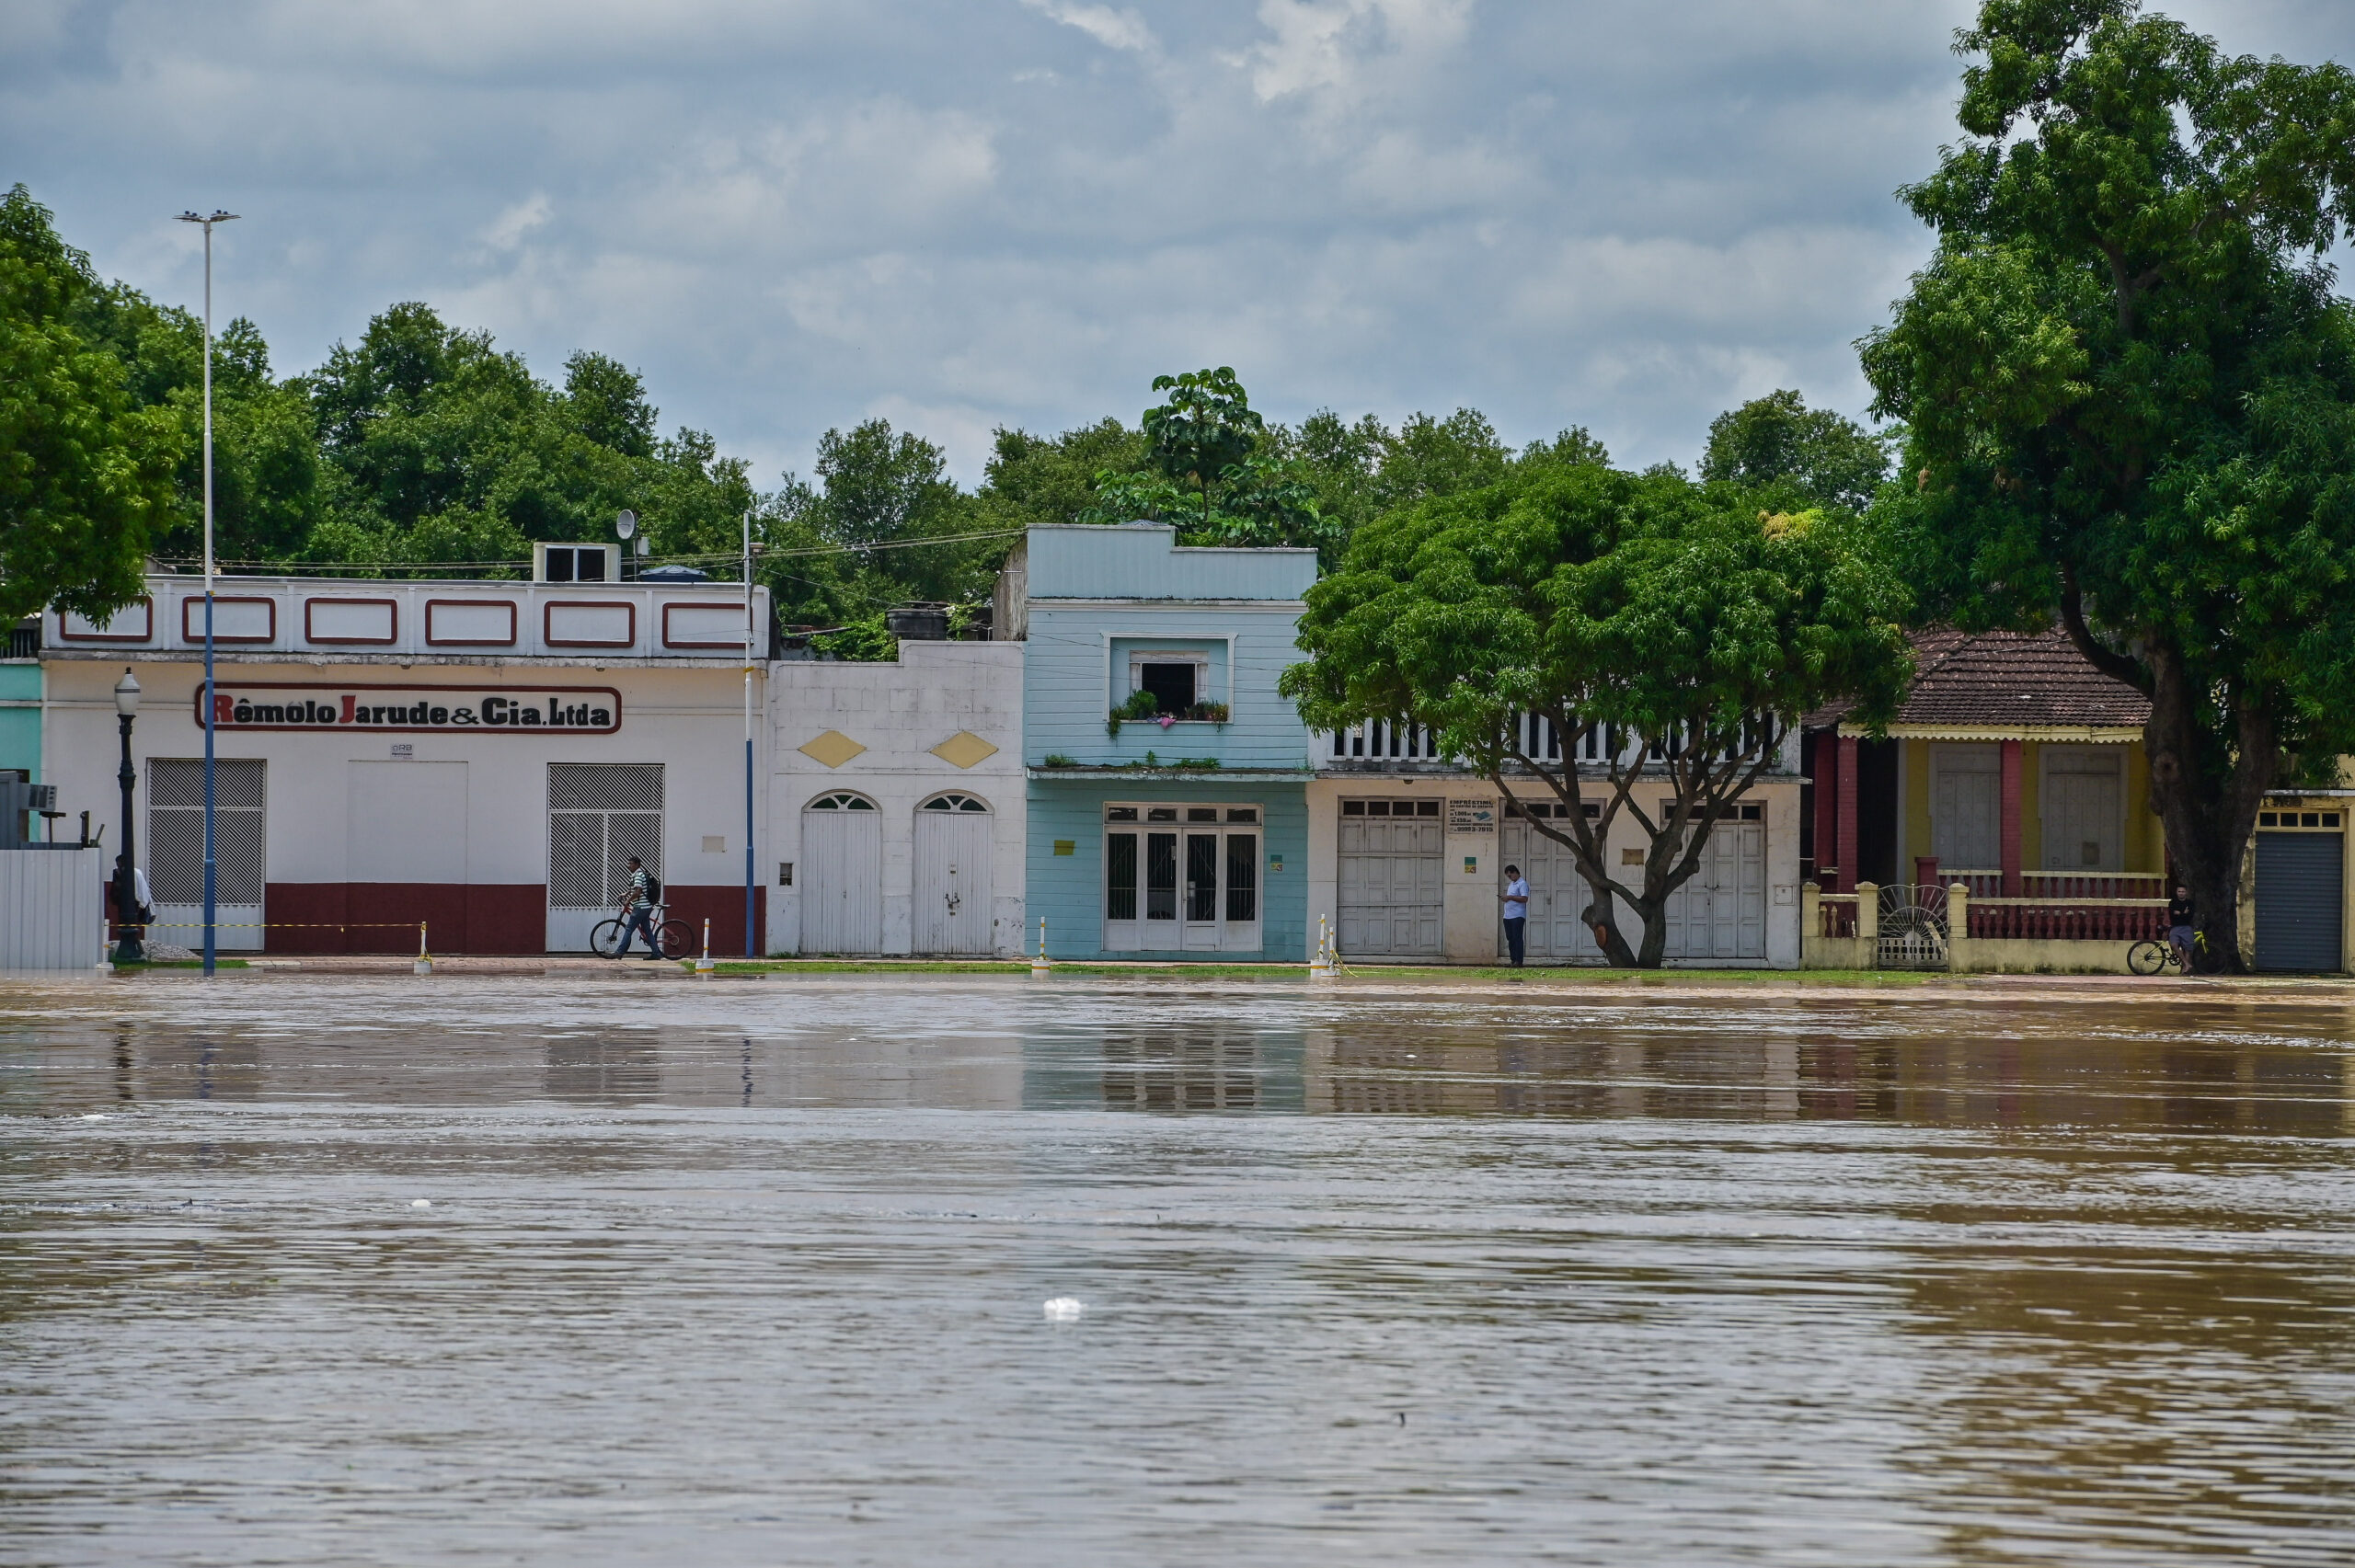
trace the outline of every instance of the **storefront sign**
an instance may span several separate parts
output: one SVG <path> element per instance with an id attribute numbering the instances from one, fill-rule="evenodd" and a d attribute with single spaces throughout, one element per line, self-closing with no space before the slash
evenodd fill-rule
<path id="1" fill-rule="evenodd" d="M 1495 831 L 1496 806 L 1492 800 L 1451 798 L 1448 802 L 1447 831 L 1453 834 L 1487 834 Z"/>
<path id="2" fill-rule="evenodd" d="M 490 731 L 505 734 L 559 732 L 609 734 L 619 730 L 621 709 L 617 689 L 572 687 L 388 686 L 324 683 L 217 685 L 213 701 L 213 721 L 217 730 L 269 730 Z M 198 725 L 205 721 L 201 685 L 194 708 Z"/>

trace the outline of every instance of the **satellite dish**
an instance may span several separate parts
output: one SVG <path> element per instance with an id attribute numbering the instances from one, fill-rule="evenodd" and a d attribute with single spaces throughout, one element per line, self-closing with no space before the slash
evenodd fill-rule
<path id="1" fill-rule="evenodd" d="M 634 510 L 625 509 L 618 513 L 615 523 L 616 533 L 624 542 L 632 539 L 637 530 L 638 517 Z"/>

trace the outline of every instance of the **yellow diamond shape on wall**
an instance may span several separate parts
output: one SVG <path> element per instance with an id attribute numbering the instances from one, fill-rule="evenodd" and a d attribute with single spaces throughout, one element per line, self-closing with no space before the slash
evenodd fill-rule
<path id="1" fill-rule="evenodd" d="M 999 748 L 970 731 L 960 731 L 931 749 L 932 753 L 959 769 L 969 769 L 997 753 Z"/>
<path id="2" fill-rule="evenodd" d="M 799 750 L 822 765 L 832 769 L 838 768 L 866 750 L 866 747 L 838 731 L 829 729 L 799 747 Z"/>

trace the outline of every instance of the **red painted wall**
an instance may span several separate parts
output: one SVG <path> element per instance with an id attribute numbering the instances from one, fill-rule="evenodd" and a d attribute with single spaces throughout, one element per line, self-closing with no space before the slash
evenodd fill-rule
<path id="1" fill-rule="evenodd" d="M 429 949 L 441 954 L 536 955 L 546 951 L 546 888 L 540 885 L 350 884 L 271 883 L 266 888 L 266 952 L 285 955 L 415 953 L 419 940 L 418 921 L 424 921 Z"/>
<path id="2" fill-rule="evenodd" d="M 741 959 L 744 954 L 744 890 L 741 885 L 718 887 L 667 885 L 665 889 L 670 917 L 688 921 L 699 946 L 703 919 L 711 918 L 711 949 L 715 957 Z M 753 913 L 757 952 L 765 952 L 759 940 L 764 935 L 766 898 L 756 888 Z"/>
<path id="3" fill-rule="evenodd" d="M 535 956 L 546 951 L 546 892 L 544 885 L 348 884 L 270 883 L 267 888 L 265 952 L 275 955 L 416 953 L 419 921 L 427 922 L 426 939 L 432 953 Z M 743 891 L 741 887 L 665 887 L 670 917 L 687 921 L 699 944 L 703 919 L 711 918 L 714 956 L 741 958 L 743 953 Z M 764 933 L 764 898 L 755 899 L 755 936 Z"/>

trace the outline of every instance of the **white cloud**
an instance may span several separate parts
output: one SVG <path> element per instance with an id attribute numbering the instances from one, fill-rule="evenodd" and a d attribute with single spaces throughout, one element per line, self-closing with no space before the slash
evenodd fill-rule
<path id="1" fill-rule="evenodd" d="M 482 232 L 483 244 L 493 251 L 507 252 L 516 249 L 528 235 L 546 223 L 551 212 L 551 205 L 546 193 L 534 193 L 526 200 L 509 206 Z"/>
<path id="2" fill-rule="evenodd" d="M 1078 29 L 1110 50 L 1150 52 L 1155 46 L 1155 39 L 1143 20 L 1134 10 L 1116 11 L 1107 6 L 1074 4 L 1064 0 L 1022 0 L 1023 4 L 1063 24 Z"/>
<path id="3" fill-rule="evenodd" d="M 1204 0 L 1182 8 L 1054 0 L 826 5 L 814 0 L 362 0 L 334 6 L 293 0 L 118 0 L 112 6 L 0 6 L 0 146 L 99 268 L 178 303 L 198 296 L 194 240 L 168 214 L 214 203 L 247 215 L 218 238 L 218 314 L 256 316 L 281 370 L 306 368 L 396 300 L 422 299 L 556 373 L 573 349 L 610 352 L 642 369 L 666 423 L 702 426 L 769 473 L 801 468 L 819 432 L 878 412 L 948 444 L 962 479 L 976 480 L 994 424 L 1053 430 L 1144 407 L 1156 372 L 1231 362 L 1273 417 L 1480 406 L 1515 441 L 1585 423 L 1625 461 L 1691 460 L 1714 413 L 1775 384 L 1854 411 L 1866 401 L 1850 342 L 1881 318 L 1927 240 L 1890 193 L 1927 171 L 1950 128 L 1958 65 L 1946 46 L 1974 0 L 1691 0 L 1674 6 L 1572 0 L 1534 6 L 1454 0 Z M 2342 0 L 2179 0 L 2234 49 L 2314 59 L 2343 31 Z"/>

